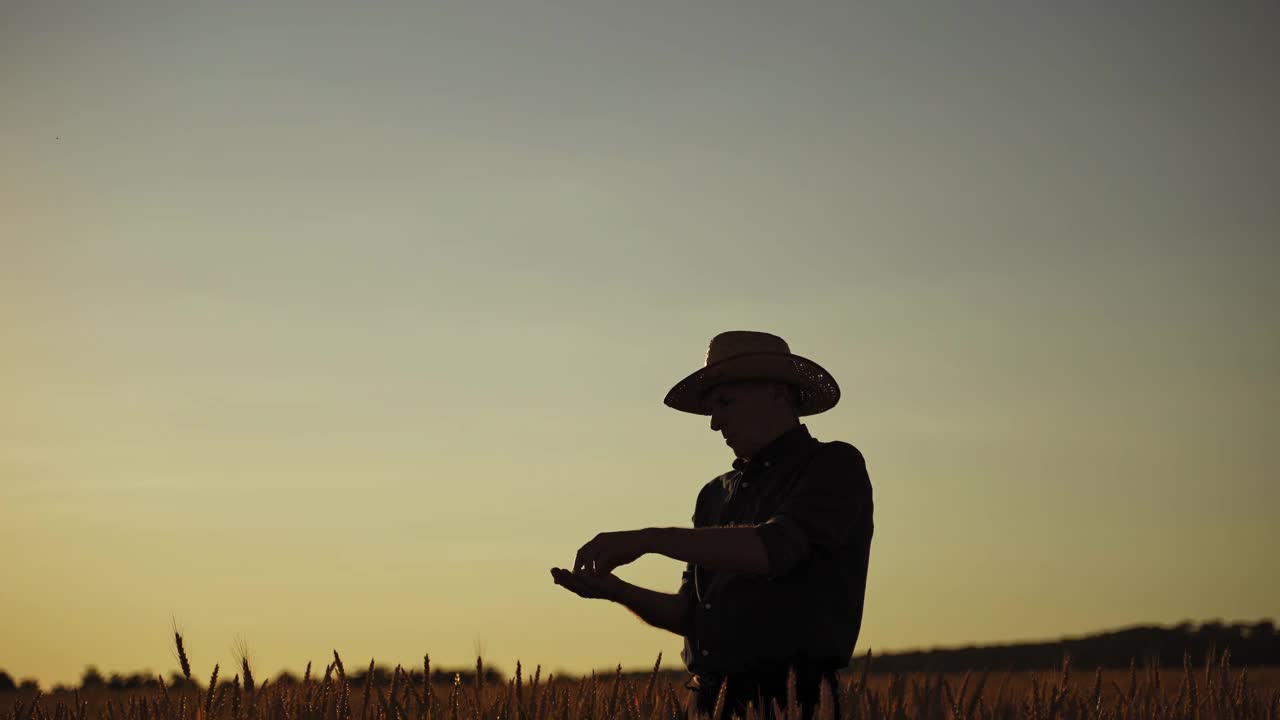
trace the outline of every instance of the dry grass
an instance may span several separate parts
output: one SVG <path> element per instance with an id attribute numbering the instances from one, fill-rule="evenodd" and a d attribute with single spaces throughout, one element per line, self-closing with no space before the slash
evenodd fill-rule
<path id="1" fill-rule="evenodd" d="M 684 673 L 660 672 L 661 655 L 648 675 L 623 675 L 620 665 L 612 675 L 583 678 L 542 678 L 540 665 L 528 683 L 518 662 L 514 677 L 502 683 L 486 683 L 482 658 L 468 688 L 456 673 L 451 684 L 431 684 L 430 657 L 424 657 L 423 668 L 407 671 L 397 665 L 389 681 L 380 686 L 371 660 L 367 683 L 350 679 L 336 650 L 321 679 L 312 678 L 310 662 L 301 682 L 254 683 L 247 655 L 240 658 L 242 677 L 220 683 L 215 665 L 207 689 L 194 683 L 180 635 L 174 632 L 184 684 L 170 689 L 161 676 L 158 690 L 131 692 L 65 692 L 46 697 L 38 693 L 0 695 L 0 720 L 352 720 L 678 720 L 698 717 L 691 692 L 683 687 Z M 1001 720 L 1095 719 L 1280 720 L 1280 669 L 1240 670 L 1231 668 L 1228 652 L 1198 668 L 1188 661 L 1180 669 L 1131 666 L 1129 671 L 1074 672 L 1067 663 L 1058 673 L 874 674 L 869 654 L 857 671 L 840 674 L 840 720 L 900 720 L 906 718 Z M 830 690 L 824 687 L 814 718 L 836 720 Z M 773 706 L 774 717 L 792 720 L 801 717 L 793 696 L 788 708 Z M 746 720 L 759 718 L 752 707 Z"/>

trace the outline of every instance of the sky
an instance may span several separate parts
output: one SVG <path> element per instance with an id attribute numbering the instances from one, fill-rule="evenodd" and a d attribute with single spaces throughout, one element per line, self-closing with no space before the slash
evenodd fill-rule
<path id="1" fill-rule="evenodd" d="M 665 391 L 703 364 L 709 339 L 725 329 L 770 331 L 833 373 L 844 393 L 835 409 L 803 420 L 818 439 L 850 441 L 864 453 L 874 489 L 876 523 L 859 653 L 1054 637 L 1136 624 L 1280 617 L 1277 457 L 1280 398 L 1280 154 L 1275 3 L 767 2 L 73 3 L 0 1 L 0 541 L 7 571 L 0 592 L 0 669 L 46 683 L 75 682 L 84 670 L 173 672 L 173 622 L 201 678 L 243 642 L 260 673 L 324 663 L 335 647 L 349 663 L 474 665 L 570 672 L 680 664 L 681 638 L 645 625 L 620 605 L 575 597 L 550 579 L 596 532 L 689 525 L 698 488 L 730 468 L 733 457 L 706 418 L 665 408 Z M 617 574 L 644 587 L 674 593 L 684 564 L 648 555 Z"/>

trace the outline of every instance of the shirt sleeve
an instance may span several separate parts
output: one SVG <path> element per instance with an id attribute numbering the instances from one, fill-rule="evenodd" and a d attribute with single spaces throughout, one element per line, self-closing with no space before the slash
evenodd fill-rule
<path id="1" fill-rule="evenodd" d="M 786 575 L 810 556 L 815 547 L 836 550 L 849 543 L 864 511 L 871 505 L 871 488 L 863 456 L 853 445 L 841 442 L 834 442 L 820 450 L 797 480 L 796 484 L 782 501 L 773 516 L 758 526 L 757 530 L 768 555 L 769 565 L 768 579 L 775 579 Z"/>

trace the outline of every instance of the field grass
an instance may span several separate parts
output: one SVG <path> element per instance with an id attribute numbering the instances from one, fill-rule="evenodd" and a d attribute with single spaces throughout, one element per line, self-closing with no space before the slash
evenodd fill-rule
<path id="1" fill-rule="evenodd" d="M 650 673 L 624 673 L 620 666 L 613 673 L 580 678 L 542 676 L 540 665 L 529 678 L 518 663 L 515 674 L 501 682 L 487 681 L 481 657 L 467 683 L 456 673 L 451 683 L 423 682 L 433 678 L 429 657 L 411 671 L 398 666 L 383 683 L 371 662 L 367 672 L 350 676 L 337 651 L 321 676 L 313 676 L 310 663 L 303 678 L 255 681 L 248 659 L 242 659 L 230 682 L 216 665 L 206 686 L 194 679 L 180 636 L 175 635 L 182 675 L 176 685 L 158 677 L 156 688 L 136 691 L 65 690 L 47 696 L 35 691 L 0 694 L 0 720 L 384 720 L 632 720 L 697 718 L 692 692 L 684 687 L 686 674 L 660 670 L 661 654 Z M 1280 720 L 1280 668 L 1234 669 L 1226 653 L 1196 668 L 1187 660 L 1182 668 L 1139 667 L 1135 662 L 1129 670 L 1078 671 L 1066 663 L 1058 672 L 999 672 L 878 674 L 869 655 L 840 675 L 840 720 L 926 718 L 1005 720 L 1183 718 L 1190 720 Z M 824 687 L 814 718 L 836 720 L 830 691 Z M 774 706 L 773 718 L 799 719 L 799 708 L 792 702 L 785 708 Z M 760 717 L 752 707 L 746 720 Z"/>

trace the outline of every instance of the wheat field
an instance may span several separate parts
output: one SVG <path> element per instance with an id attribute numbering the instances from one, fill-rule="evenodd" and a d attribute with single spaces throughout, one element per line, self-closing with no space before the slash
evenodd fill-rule
<path id="1" fill-rule="evenodd" d="M 682 672 L 661 671 L 661 653 L 650 673 L 593 674 L 587 678 L 543 677 L 539 665 L 529 679 L 519 662 L 512 677 L 495 683 L 479 657 L 467 683 L 455 672 L 451 683 L 437 682 L 426 654 L 421 668 L 396 667 L 382 683 L 372 661 L 364 674 L 349 675 L 337 651 L 322 673 L 313 675 L 310 662 L 302 678 L 255 681 L 248 659 L 243 657 L 231 680 L 215 665 L 206 686 L 194 678 L 181 636 L 174 633 L 180 670 L 168 684 L 158 675 L 155 687 L 135 691 L 63 690 L 47 695 L 37 691 L 0 694 L 0 720 L 413 720 L 693 720 L 700 717 Z M 813 717 L 819 720 L 903 720 L 907 718 L 994 720 L 1097 719 L 1280 720 L 1280 668 L 1235 669 L 1227 651 L 1195 667 L 1188 656 L 1182 668 L 1140 667 L 1135 660 L 1128 670 L 1075 671 L 1067 658 L 1058 672 L 972 672 L 961 674 L 909 673 L 877 674 L 870 652 L 840 678 L 838 704 L 825 685 Z M 789 720 L 801 718 L 791 682 L 787 708 L 774 704 L 767 716 Z M 725 720 L 723 689 L 712 716 Z M 752 706 L 744 720 L 763 718 Z"/>

